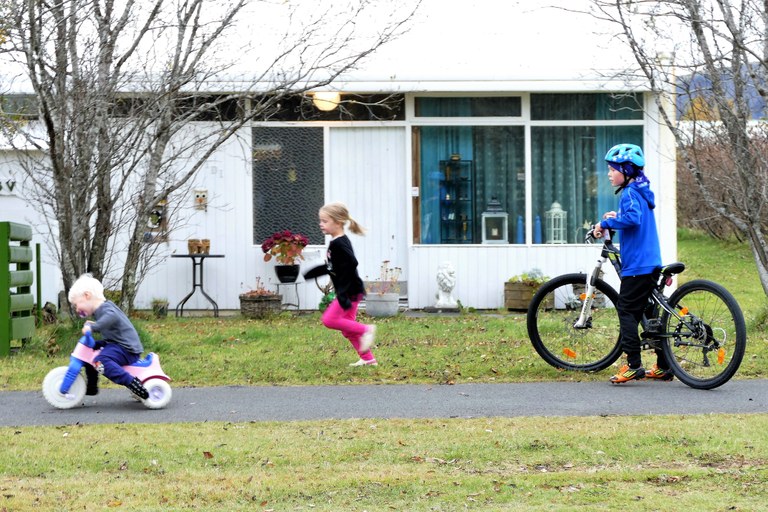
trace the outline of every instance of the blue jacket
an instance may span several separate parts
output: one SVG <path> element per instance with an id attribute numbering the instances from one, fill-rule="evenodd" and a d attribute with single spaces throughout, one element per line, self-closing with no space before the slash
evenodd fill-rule
<path id="1" fill-rule="evenodd" d="M 660 244 L 654 214 L 655 202 L 654 193 L 650 190 L 649 183 L 640 183 L 632 182 L 623 189 L 620 197 L 619 208 L 616 218 L 603 219 L 600 223 L 601 227 L 613 229 L 621 231 L 620 238 L 620 246 L 622 262 L 622 277 L 643 275 L 650 274 L 661 266 Z"/>

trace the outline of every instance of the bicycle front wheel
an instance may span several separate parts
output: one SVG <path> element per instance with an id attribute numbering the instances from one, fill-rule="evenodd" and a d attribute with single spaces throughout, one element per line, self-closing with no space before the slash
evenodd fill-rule
<path id="1" fill-rule="evenodd" d="M 579 371 L 599 371 L 608 367 L 618 359 L 621 353 L 618 315 L 615 306 L 618 300 L 618 293 L 604 281 L 598 280 L 596 284 L 596 291 L 588 319 L 584 327 L 574 327 L 580 315 L 584 301 L 588 276 L 584 274 L 567 274 L 555 278 L 542 285 L 532 299 L 527 314 L 527 323 L 528 333 L 533 346 L 539 355 L 549 364 L 557 368 Z"/>
<path id="2" fill-rule="evenodd" d="M 660 322 L 665 327 L 666 337 L 664 341 L 663 349 L 667 363 L 674 374 L 684 384 L 697 389 L 713 389 L 726 383 L 737 371 L 745 354 L 747 339 L 745 322 L 741 310 L 735 298 L 722 286 L 706 280 L 695 280 L 681 285 L 670 297 L 669 304 L 677 309 L 681 319 L 664 311 Z"/>

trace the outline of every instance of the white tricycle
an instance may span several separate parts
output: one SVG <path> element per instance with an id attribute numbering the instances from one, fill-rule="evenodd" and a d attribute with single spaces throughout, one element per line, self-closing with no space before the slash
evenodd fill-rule
<path id="1" fill-rule="evenodd" d="M 54 368 L 45 377 L 42 387 L 43 394 L 48 403 L 59 409 L 69 409 L 82 404 L 86 391 L 86 382 L 81 370 L 84 364 L 91 364 L 100 351 L 94 348 L 95 342 L 90 332 L 81 337 L 70 357 L 70 365 Z M 160 409 L 164 407 L 170 402 L 172 394 L 169 376 L 165 374 L 160 365 L 159 355 L 151 352 L 143 358 L 130 365 L 122 366 L 129 374 L 139 379 L 149 393 L 148 398 L 142 400 L 131 394 L 136 400 L 140 400 L 148 409 Z"/>

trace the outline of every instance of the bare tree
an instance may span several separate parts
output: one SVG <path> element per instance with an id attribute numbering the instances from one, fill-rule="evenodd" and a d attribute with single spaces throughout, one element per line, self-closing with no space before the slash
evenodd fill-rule
<path id="1" fill-rule="evenodd" d="M 675 0 L 669 1 L 593 0 L 594 15 L 618 24 L 619 33 L 651 88 L 655 91 L 661 120 L 674 134 L 679 158 L 689 173 L 709 211 L 717 214 L 709 222 L 728 223 L 749 242 L 764 291 L 768 294 L 768 244 L 766 240 L 768 193 L 768 154 L 764 150 L 768 141 L 768 126 L 754 119 L 764 119 L 768 92 L 768 5 L 764 0 Z M 680 109 L 688 119 L 678 123 L 677 104 L 691 102 Z M 687 190 L 678 190 L 678 195 L 687 194 Z"/>
<path id="2" fill-rule="evenodd" d="M 120 306 L 131 308 L 145 266 L 151 262 L 155 245 L 143 243 L 148 220 L 159 203 L 183 192 L 211 154 L 249 122 L 273 116 L 283 100 L 326 85 L 355 66 L 370 53 L 402 33 L 420 2 L 413 2 L 406 12 L 395 11 L 388 2 L 364 0 L 308 15 L 308 5 L 299 3 L 238 0 L 61 0 L 52 3 L 39 0 L 5 0 L 0 17 L 11 22 L 1 48 L 5 57 L 23 65 L 23 78 L 30 82 L 36 96 L 40 122 L 22 122 L 6 116 L 2 125 L 36 151 L 28 151 L 24 164 L 28 181 L 34 184 L 37 202 L 47 217 L 67 290 L 77 276 L 87 271 L 102 279 L 115 274 L 122 291 Z M 258 54 L 234 40 L 238 21 L 272 30 L 274 41 Z M 244 57 L 250 66 L 234 66 Z M 230 83 L 212 92 L 213 84 Z M 370 22 L 372 9 L 378 21 Z"/>

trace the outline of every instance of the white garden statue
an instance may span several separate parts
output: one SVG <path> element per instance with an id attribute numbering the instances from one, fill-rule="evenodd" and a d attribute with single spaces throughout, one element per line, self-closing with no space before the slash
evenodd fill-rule
<path id="1" fill-rule="evenodd" d="M 438 291 L 436 295 L 437 301 L 434 308 L 457 308 L 458 304 L 452 295 L 456 282 L 455 270 L 451 262 L 445 261 L 438 266 L 437 277 Z"/>

